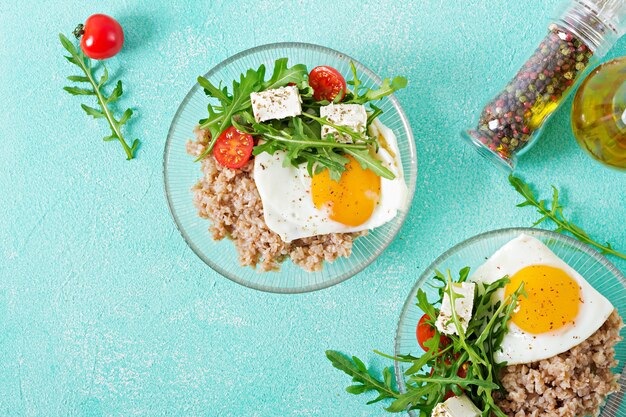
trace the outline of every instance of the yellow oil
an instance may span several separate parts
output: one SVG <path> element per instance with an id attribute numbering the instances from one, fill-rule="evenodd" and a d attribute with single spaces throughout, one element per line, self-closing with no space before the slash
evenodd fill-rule
<path id="1" fill-rule="evenodd" d="M 575 136 L 580 145 L 584 149 L 595 159 L 609 166 L 617 169 L 626 170 L 626 56 L 606 63 L 593 70 L 581 85 L 575 97 L 572 112 L 572 125 Z"/>
<path id="2" fill-rule="evenodd" d="M 529 128 L 534 131 L 540 128 L 548 117 L 559 107 L 565 96 L 563 96 L 560 98 L 555 100 L 551 99 L 546 101 L 538 100 L 536 104 L 532 107 L 528 115 L 525 115 L 526 123 Z"/>

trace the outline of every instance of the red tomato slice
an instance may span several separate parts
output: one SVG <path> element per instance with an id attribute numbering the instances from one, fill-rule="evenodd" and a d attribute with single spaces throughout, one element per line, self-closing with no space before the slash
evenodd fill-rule
<path id="1" fill-rule="evenodd" d="M 458 376 L 463 379 L 467 377 L 467 369 L 468 365 L 469 364 L 465 363 L 464 364 L 460 366 L 457 372 L 457 376 Z"/>
<path id="2" fill-rule="evenodd" d="M 309 75 L 309 84 L 313 89 L 313 96 L 316 101 L 321 101 L 326 100 L 332 103 L 341 92 L 340 102 L 344 97 L 347 90 L 347 85 L 343 76 L 334 68 L 327 66 L 320 66 L 313 68 Z"/>
<path id="3" fill-rule="evenodd" d="M 214 145 L 213 150 L 213 155 L 219 164 L 227 168 L 238 169 L 244 166 L 250 159 L 254 144 L 253 137 L 249 134 L 238 131 L 233 125 L 220 134 Z"/>
<path id="4" fill-rule="evenodd" d="M 435 330 L 427 321 L 431 320 L 428 315 L 424 314 L 420 319 L 417 326 L 416 331 L 416 335 L 418 342 L 420 346 L 425 351 L 429 351 L 428 347 L 425 346 L 425 342 L 431 339 L 435 334 Z M 444 347 L 450 345 L 450 339 L 444 335 L 440 335 L 440 346 Z"/>
<path id="5" fill-rule="evenodd" d="M 447 391 L 443 398 L 443 401 L 449 400 L 448 399 L 456 396 L 456 395 L 452 390 L 448 390 L 450 391 Z"/>
<path id="6" fill-rule="evenodd" d="M 109 58 L 117 54 L 122 48 L 124 41 L 124 33 L 120 24 L 113 18 L 107 15 L 101 14 L 94 14 L 85 21 L 82 36 L 80 43 L 82 51 L 90 58 L 100 60 Z"/>
<path id="7" fill-rule="evenodd" d="M 419 344 L 421 348 L 425 351 L 430 350 L 423 344 L 432 338 L 435 334 L 435 329 L 429 324 L 425 322 L 430 319 L 428 315 L 424 314 L 420 319 L 417 326 L 416 331 L 416 336 Z"/>

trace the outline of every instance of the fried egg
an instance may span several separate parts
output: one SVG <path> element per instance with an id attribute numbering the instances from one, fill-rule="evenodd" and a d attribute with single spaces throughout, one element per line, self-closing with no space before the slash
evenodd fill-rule
<path id="1" fill-rule="evenodd" d="M 503 300 L 518 289 L 522 281 L 528 297 L 520 296 L 516 309 L 509 323 L 509 332 L 504 337 L 501 350 L 495 354 L 495 359 L 500 362 L 505 361 L 509 364 L 529 363 L 549 358 L 569 350 L 587 339 L 600 328 L 614 309 L 611 303 L 587 282 L 581 275 L 536 238 L 526 235 L 522 235 L 503 246 L 475 271 L 469 280 L 488 284 L 508 275 L 511 282 L 494 296 L 494 301 Z"/>
<path id="2" fill-rule="evenodd" d="M 332 180 L 327 169 L 312 177 L 308 174 L 305 163 L 295 167 L 285 164 L 285 153 L 279 150 L 273 154 L 263 153 L 255 156 L 253 177 L 262 202 L 264 219 L 267 226 L 286 242 L 322 234 L 355 232 L 372 229 L 391 221 L 405 204 L 408 192 L 403 176 L 403 170 L 396 138 L 392 130 L 375 120 L 370 127 L 370 136 L 378 137 L 380 146 L 376 156 L 396 177 L 391 180 L 379 177 L 369 169 L 363 169 L 357 161 L 350 157 L 346 169 L 339 181 Z"/>

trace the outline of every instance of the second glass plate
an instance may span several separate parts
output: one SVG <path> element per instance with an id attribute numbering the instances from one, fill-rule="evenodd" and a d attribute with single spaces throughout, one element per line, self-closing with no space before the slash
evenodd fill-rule
<path id="1" fill-rule="evenodd" d="M 451 248 L 434 261 L 422 274 L 410 292 L 402 310 L 397 328 L 395 344 L 395 354 L 420 356 L 423 352 L 416 339 L 416 328 L 419 320 L 424 313 L 416 305 L 416 296 L 418 289 L 422 289 L 430 299 L 436 298 L 436 291 L 430 284 L 436 271 L 450 270 L 453 276 L 468 265 L 473 271 L 503 245 L 522 234 L 530 235 L 540 240 L 581 275 L 614 305 L 623 316 L 626 311 L 626 279 L 622 273 L 602 255 L 589 247 L 570 237 L 546 230 L 525 228 L 509 228 L 489 232 L 475 236 Z M 620 381 L 620 391 L 610 396 L 607 405 L 603 410 L 602 416 L 613 417 L 626 415 L 626 405 L 622 405 L 625 383 L 623 377 Z M 398 387 L 401 393 L 406 391 L 403 374 L 407 368 L 405 363 L 395 362 Z M 621 342 L 616 347 L 616 356 L 620 363 L 615 372 L 621 372 L 626 361 L 626 342 Z M 417 415 L 413 412 L 408 412 L 412 417 Z M 626 332 L 624 328 L 622 335 Z"/>

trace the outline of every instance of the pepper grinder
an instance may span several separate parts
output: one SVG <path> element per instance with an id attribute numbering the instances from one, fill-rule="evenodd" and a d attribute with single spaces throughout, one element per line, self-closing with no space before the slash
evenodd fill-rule
<path id="1" fill-rule="evenodd" d="M 572 91 L 576 83 L 593 63 L 603 57 L 626 31 L 626 0 L 570 0 L 559 18 L 552 21 L 547 35 L 537 48 L 534 53 L 502 91 L 485 106 L 480 115 L 476 126 L 463 132 L 462 136 L 468 141 L 485 157 L 507 172 L 514 170 L 518 156 L 529 149 L 539 136 L 545 123 Z"/>

